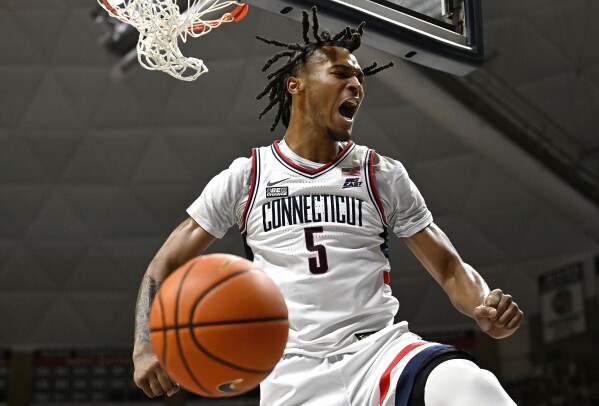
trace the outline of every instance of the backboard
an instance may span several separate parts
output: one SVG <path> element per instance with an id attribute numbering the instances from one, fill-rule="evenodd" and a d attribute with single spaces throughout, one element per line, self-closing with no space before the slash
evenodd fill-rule
<path id="1" fill-rule="evenodd" d="M 363 39 L 363 43 L 372 47 L 425 66 L 457 75 L 466 75 L 480 66 L 483 62 L 482 21 L 480 0 L 285 0 L 246 0 L 251 5 L 301 22 L 301 10 L 309 10 L 313 4 L 318 7 L 321 27 L 326 27 L 332 31 L 341 29 L 347 25 L 356 25 L 361 21 L 366 21 L 367 25 Z"/>

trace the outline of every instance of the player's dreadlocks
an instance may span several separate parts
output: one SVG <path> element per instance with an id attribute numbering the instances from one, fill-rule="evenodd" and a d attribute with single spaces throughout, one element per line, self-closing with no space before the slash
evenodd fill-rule
<path id="1" fill-rule="evenodd" d="M 278 111 L 270 131 L 274 131 L 280 120 L 288 128 L 291 112 L 291 97 L 286 88 L 287 78 L 291 75 L 296 75 L 298 69 L 316 49 L 325 46 L 337 46 L 345 48 L 352 52 L 360 47 L 365 22 L 360 23 L 356 29 L 347 27 L 333 37 L 328 30 L 319 31 L 319 26 L 316 5 L 312 9 L 312 32 L 315 42 L 311 42 L 308 34 L 310 30 L 309 14 L 303 10 L 303 36 L 304 44 L 294 43 L 287 43 L 258 36 L 256 38 L 266 43 L 288 49 L 276 54 L 267 61 L 261 71 L 266 72 L 275 62 L 284 57 L 289 57 L 286 63 L 267 75 L 269 82 L 256 98 L 260 99 L 269 94 L 269 102 L 259 115 L 259 120 L 278 103 Z M 371 76 L 394 65 L 393 61 L 379 68 L 375 62 L 363 69 L 364 76 Z"/>

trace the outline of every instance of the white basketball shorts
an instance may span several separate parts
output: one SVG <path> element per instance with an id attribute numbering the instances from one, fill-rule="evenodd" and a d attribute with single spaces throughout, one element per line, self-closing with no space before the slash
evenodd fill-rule
<path id="1" fill-rule="evenodd" d="M 420 366 L 430 357 L 454 347 L 436 343 L 424 341 L 418 336 L 408 331 L 407 322 L 402 322 L 390 326 L 351 345 L 341 353 L 322 358 L 287 353 L 261 385 L 261 406 L 407 406 L 416 374 Z"/>

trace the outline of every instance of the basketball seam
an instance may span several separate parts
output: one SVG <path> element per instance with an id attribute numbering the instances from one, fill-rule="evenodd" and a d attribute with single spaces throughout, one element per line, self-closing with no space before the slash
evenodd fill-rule
<path id="1" fill-rule="evenodd" d="M 181 359 L 189 375 L 196 384 L 201 389 L 208 394 L 213 393 L 198 381 L 197 377 L 193 373 L 186 359 L 181 346 L 181 342 L 179 334 L 179 329 L 176 330 L 177 345 Z M 175 305 L 175 324 L 178 325 L 178 316 L 179 302 L 184 281 L 193 267 L 197 261 L 199 257 L 190 263 L 188 268 L 185 272 L 179 284 Z"/>
<path id="2" fill-rule="evenodd" d="M 270 373 L 272 369 L 265 370 L 253 369 L 234 364 L 213 354 L 203 347 L 193 332 L 191 320 L 193 320 L 193 316 L 201 300 L 209 293 L 218 286 L 235 277 L 251 272 L 257 272 L 254 270 L 250 269 L 248 270 L 238 271 L 218 281 L 204 292 L 196 301 L 193 307 L 193 310 L 190 318 L 190 322 L 188 326 L 192 332 L 191 336 L 197 347 L 208 356 L 221 363 L 232 368 L 251 373 L 257 374 Z M 175 331 L 179 331 L 178 327 Z M 176 324 L 178 326 L 177 321 Z"/>
<path id="3" fill-rule="evenodd" d="M 196 323 L 181 325 L 165 326 L 151 329 L 151 332 L 156 332 L 172 330 L 177 329 L 202 327 L 235 324 L 247 324 L 265 322 L 288 321 L 288 317 L 279 317 L 277 318 L 248 319 L 246 320 L 236 320 L 213 322 Z"/>

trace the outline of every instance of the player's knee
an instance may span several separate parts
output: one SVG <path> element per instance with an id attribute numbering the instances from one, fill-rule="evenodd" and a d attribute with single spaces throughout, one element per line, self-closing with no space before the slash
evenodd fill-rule
<path id="1" fill-rule="evenodd" d="M 481 391 L 494 388 L 499 383 L 494 374 L 487 370 L 482 369 L 475 365 L 468 365 L 461 364 L 450 367 L 452 368 L 452 372 L 456 378 L 463 381 L 462 385 L 475 388 L 480 388 Z"/>
<path id="2" fill-rule="evenodd" d="M 479 391 L 482 392 L 495 391 L 499 390 L 504 391 L 494 374 L 487 370 L 479 368 L 471 371 L 470 377 L 471 385 Z"/>
<path id="3" fill-rule="evenodd" d="M 470 361 L 462 360 L 449 360 L 437 366 L 431 373 L 428 378 L 425 389 L 425 405 L 430 406 L 442 405 L 447 406 L 468 406 L 472 405 L 501 406 L 516 405 L 504 390 L 495 376 L 490 372 L 480 368 Z"/>

